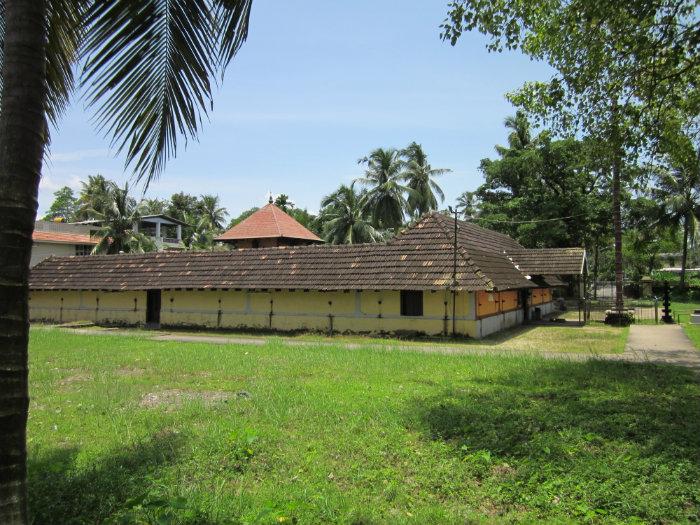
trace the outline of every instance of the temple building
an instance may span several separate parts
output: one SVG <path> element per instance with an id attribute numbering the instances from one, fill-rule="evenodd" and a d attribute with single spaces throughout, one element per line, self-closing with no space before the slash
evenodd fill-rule
<path id="1" fill-rule="evenodd" d="M 323 243 L 322 239 L 301 224 L 273 203 L 271 198 L 269 203 L 218 237 L 213 240 L 226 244 L 235 249 L 252 248 L 264 248 L 284 246 L 297 246 Z"/>
<path id="2" fill-rule="evenodd" d="M 309 245 L 199 252 L 163 252 L 82 257 L 50 257 L 33 268 L 30 277 L 30 316 L 33 321 L 58 322 L 84 320 L 105 324 L 296 331 L 309 330 L 330 333 L 408 333 L 438 335 L 458 335 L 479 338 L 545 316 L 554 310 L 553 289 L 564 285 L 561 276 L 580 281 L 585 276 L 586 258 L 583 248 L 527 249 L 506 235 L 433 212 L 385 243 L 346 245 L 320 245 L 318 238 L 295 227 L 277 207 L 270 203 L 254 221 L 263 231 L 239 230 L 235 241 L 254 242 L 304 242 Z"/>

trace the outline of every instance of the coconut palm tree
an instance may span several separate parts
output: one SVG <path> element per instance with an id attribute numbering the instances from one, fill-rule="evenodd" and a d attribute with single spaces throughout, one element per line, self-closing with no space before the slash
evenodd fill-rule
<path id="1" fill-rule="evenodd" d="M 89 175 L 87 182 L 81 182 L 81 188 L 78 200 L 79 205 L 78 216 L 79 220 L 84 220 L 93 219 L 95 210 L 101 214 L 109 203 L 110 198 L 109 194 L 115 186 L 113 182 L 98 174 L 96 175 Z"/>
<path id="2" fill-rule="evenodd" d="M 168 201 L 163 199 L 157 198 L 150 199 L 143 199 L 141 203 L 143 207 L 144 214 L 151 215 L 158 215 L 165 214 L 168 206 Z"/>
<path id="3" fill-rule="evenodd" d="M 403 224 L 405 211 L 408 206 L 405 194 L 412 195 L 413 190 L 402 184 L 404 177 L 403 169 L 404 165 L 398 150 L 378 148 L 371 152 L 369 156 L 359 159 L 357 163 L 366 165 L 365 175 L 354 181 L 367 187 L 367 191 L 363 196 L 360 204 L 366 217 L 370 217 L 373 227 L 382 229 L 397 228 Z"/>
<path id="4" fill-rule="evenodd" d="M 56 127 L 71 98 L 77 70 L 90 108 L 95 108 L 97 125 L 125 155 L 137 178 L 147 183 L 161 173 L 166 161 L 175 155 L 178 138 L 194 138 L 212 101 L 212 80 L 224 70 L 246 38 L 252 0 L 202 0 L 197 2 L 156 0 L 3 0 L 0 4 L 0 27 L 2 31 L 0 125 L 0 295 L 3 299 L 0 314 L 4 340 L 0 354 L 0 369 L 4 371 L 0 384 L 0 473 L 0 524 L 24 524 L 28 521 L 26 490 L 26 427 L 28 400 L 27 365 L 29 264 L 42 163 L 52 124 Z"/>
<path id="5" fill-rule="evenodd" d="M 280 194 L 275 198 L 274 203 L 279 208 L 286 213 L 289 213 L 293 208 L 294 210 L 295 205 L 290 199 L 288 195 L 284 194 Z"/>
<path id="6" fill-rule="evenodd" d="M 461 215 L 463 216 L 464 220 L 472 220 L 478 216 L 478 212 L 475 192 L 466 191 L 458 196 L 456 203 L 456 208 Z"/>
<path id="7" fill-rule="evenodd" d="M 444 202 L 444 193 L 438 184 L 434 181 L 435 177 L 451 172 L 451 169 L 442 169 L 432 168 L 427 160 L 427 156 L 420 144 L 413 142 L 400 153 L 406 160 L 404 177 L 407 187 L 413 190 L 408 197 L 407 201 L 409 213 L 415 217 L 419 216 L 427 212 L 437 209 L 439 197 L 440 202 Z"/>
<path id="8" fill-rule="evenodd" d="M 93 250 L 93 254 L 140 253 L 157 250 L 153 240 L 142 233 L 135 231 L 133 225 L 139 221 L 144 211 L 144 207 L 129 195 L 129 187 L 126 183 L 124 188 L 113 187 L 108 195 L 108 201 L 105 205 L 104 210 L 100 212 L 93 210 L 95 218 L 100 221 L 101 226 L 96 235 L 101 239 Z"/>
<path id="9" fill-rule="evenodd" d="M 362 195 L 355 191 L 354 186 L 341 185 L 337 190 L 324 198 L 321 203 L 322 208 L 319 215 L 323 225 L 322 232 L 324 239 L 333 244 L 352 244 L 378 242 L 384 239 L 382 234 L 373 227 L 370 221 L 365 218 L 361 207 Z"/>
<path id="10" fill-rule="evenodd" d="M 689 245 L 693 244 L 699 231 L 698 224 L 700 217 L 700 150 L 696 151 L 690 139 L 686 136 L 677 138 L 675 146 L 669 155 L 670 167 L 657 174 L 656 181 L 656 187 L 652 189 L 652 194 L 661 205 L 664 212 L 658 224 L 674 228 L 682 228 L 683 233 L 681 267 L 679 286 L 681 291 L 685 290 L 686 282 L 686 271 Z"/>
<path id="11" fill-rule="evenodd" d="M 200 216 L 193 214 L 187 214 L 184 216 L 186 224 L 191 225 L 183 231 L 186 236 L 183 240 L 188 249 L 193 250 L 211 250 L 214 244 L 214 237 L 215 233 L 211 225 L 210 218 L 204 215 Z"/>
<path id="12" fill-rule="evenodd" d="M 220 206 L 219 197 L 215 195 L 202 195 L 199 205 L 203 216 L 206 220 L 210 229 L 218 231 L 222 230 L 224 224 L 229 213 L 225 207 Z"/>
<path id="13" fill-rule="evenodd" d="M 523 150 L 531 146 L 533 142 L 531 131 L 531 126 L 526 114 L 522 111 L 518 110 L 515 115 L 508 116 L 504 120 L 504 125 L 510 132 L 508 136 L 508 147 L 497 145 L 495 149 L 502 156 L 506 156 L 509 151 L 514 150 Z"/>

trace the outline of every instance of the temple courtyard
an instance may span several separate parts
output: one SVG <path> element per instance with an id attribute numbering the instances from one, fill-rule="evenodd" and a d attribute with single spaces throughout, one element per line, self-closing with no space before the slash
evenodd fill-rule
<path id="1" fill-rule="evenodd" d="M 448 523 L 472 521 L 507 521 L 682 522 L 700 519 L 700 420 L 700 384 L 694 368 L 654 362 L 653 345 L 638 329 L 665 330 L 657 326 L 623 329 L 591 325 L 583 327 L 543 326 L 520 328 L 475 342 L 413 341 L 311 335 L 286 337 L 251 334 L 37 327 L 30 332 L 31 402 L 28 434 L 30 499 L 35 523 L 122 522 L 201 523 Z M 662 337 L 687 342 L 680 327 Z M 630 361 L 635 339 L 647 342 Z"/>

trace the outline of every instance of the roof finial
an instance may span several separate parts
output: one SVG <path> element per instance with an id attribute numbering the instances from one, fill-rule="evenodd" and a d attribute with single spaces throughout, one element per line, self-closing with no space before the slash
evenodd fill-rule
<path id="1" fill-rule="evenodd" d="M 273 203 L 273 196 L 271 190 L 267 193 L 269 193 L 269 196 L 268 203 L 271 204 Z"/>

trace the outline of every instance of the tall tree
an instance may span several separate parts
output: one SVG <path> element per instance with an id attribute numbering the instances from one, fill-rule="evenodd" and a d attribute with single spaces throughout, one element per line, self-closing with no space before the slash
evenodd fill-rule
<path id="1" fill-rule="evenodd" d="M 361 205 L 362 195 L 355 190 L 353 185 L 341 185 L 336 191 L 325 197 L 321 202 L 322 209 L 319 214 L 320 219 L 323 223 L 322 232 L 324 239 L 333 244 L 351 244 L 377 242 L 383 240 L 382 234 L 373 227 L 370 221 L 365 218 Z"/>
<path id="2" fill-rule="evenodd" d="M 680 133 L 667 142 L 665 146 L 668 151 L 668 168 L 659 170 L 656 179 L 656 187 L 652 189 L 652 194 L 662 206 L 661 224 L 674 228 L 682 228 L 682 247 L 681 270 L 679 285 L 681 291 L 685 291 L 689 242 L 694 241 L 698 228 L 698 221 L 700 217 L 700 147 L 696 146 L 691 137 Z"/>
<path id="3" fill-rule="evenodd" d="M 26 425 L 29 405 L 27 348 L 29 327 L 28 296 L 28 281 L 33 229 L 37 210 L 38 189 L 46 140 L 47 77 L 46 72 L 46 5 L 44 1 L 18 1 L 6 0 L 4 4 L 4 32 L 2 60 L 2 98 L 0 102 L 0 298 L 0 335 L 2 342 L 0 349 L 0 523 L 12 525 L 28 523 L 26 491 Z"/>
<path id="4" fill-rule="evenodd" d="M 462 216 L 464 220 L 469 221 L 478 217 L 479 212 L 477 204 L 476 192 L 466 191 L 458 196 L 456 203 L 456 208 Z"/>
<path id="5" fill-rule="evenodd" d="M 402 184 L 404 177 L 403 169 L 404 165 L 398 150 L 377 148 L 366 157 L 359 159 L 358 163 L 366 166 L 364 177 L 359 178 L 354 181 L 367 187 L 368 191 L 363 195 L 361 205 L 365 216 L 370 217 L 372 225 L 376 228 L 387 229 L 394 229 L 400 227 L 403 223 L 406 209 L 408 205 L 405 194 L 412 195 L 414 191 Z"/>
<path id="6" fill-rule="evenodd" d="M 443 26 L 443 36 L 455 45 L 464 31 L 475 29 L 491 37 L 489 50 L 519 49 L 534 58 L 546 61 L 557 71 L 550 82 L 528 83 L 510 97 L 517 105 L 548 119 L 565 132 L 581 130 L 588 135 L 605 141 L 608 147 L 610 177 L 612 181 L 612 214 L 614 227 L 616 272 L 616 307 L 623 308 L 622 275 L 621 179 L 626 155 L 655 142 L 658 116 L 684 99 L 688 91 L 696 88 L 700 62 L 696 48 L 700 37 L 695 0 L 636 0 L 631 2 L 575 0 L 505 0 L 497 2 L 483 2 L 479 0 L 456 0 L 450 3 L 448 17 Z"/>
<path id="7" fill-rule="evenodd" d="M 438 197 L 440 202 L 444 202 L 444 193 L 440 187 L 434 179 L 439 176 L 449 172 L 452 170 L 432 168 L 427 159 L 427 155 L 420 144 L 413 142 L 400 152 L 406 160 L 404 178 L 406 182 L 406 186 L 412 190 L 407 199 L 408 213 L 416 217 L 438 208 Z"/>
<path id="8" fill-rule="evenodd" d="M 96 254 L 139 253 L 156 250 L 156 245 L 152 239 L 134 229 L 134 224 L 138 222 L 144 213 L 143 206 L 129 195 L 129 187 L 127 183 L 123 188 L 113 187 L 110 191 L 103 211 L 94 213 L 96 219 L 100 221 L 101 226 L 96 235 L 101 239 L 92 251 Z"/>
<path id="9" fill-rule="evenodd" d="M 2 29 L 0 127 L 0 294 L 3 298 L 0 314 L 3 342 L 0 357 L 0 523 L 13 525 L 27 523 L 26 459 L 28 304 L 28 275 L 39 183 L 45 146 L 49 138 L 49 120 L 56 124 L 70 100 L 76 67 L 80 67 L 90 106 L 96 109 L 98 127 L 112 138 L 138 177 L 148 182 L 161 172 L 166 161 L 175 155 L 178 136 L 196 137 L 201 122 L 212 101 L 211 79 L 223 71 L 246 38 L 251 0 L 203 0 L 199 2 L 156 0 L 4 0 L 0 12 L 0 25 Z"/>
<path id="10" fill-rule="evenodd" d="M 175 218 L 179 220 L 185 220 L 186 215 L 196 215 L 200 207 L 200 201 L 196 196 L 184 193 L 183 191 L 172 195 L 166 210 L 166 214 L 171 217 Z"/>
<path id="11" fill-rule="evenodd" d="M 147 198 L 142 201 L 143 211 L 144 209 L 144 214 L 151 215 L 158 215 L 165 214 L 169 204 L 167 200 L 156 198 Z"/>
<path id="12" fill-rule="evenodd" d="M 280 194 L 274 199 L 274 204 L 287 214 L 290 210 L 294 209 L 295 205 L 290 199 L 288 195 L 284 194 Z"/>
<path id="13" fill-rule="evenodd" d="M 508 116 L 504 120 L 504 125 L 510 132 L 508 136 L 508 149 L 501 146 L 496 146 L 496 149 L 499 154 L 504 154 L 509 150 L 513 150 L 517 151 L 526 149 L 532 145 L 531 124 L 525 112 L 518 110 L 515 115 Z"/>
<path id="14" fill-rule="evenodd" d="M 547 130 L 533 137 L 523 146 L 521 142 L 508 141 L 515 147 L 497 147 L 499 158 L 482 160 L 480 165 L 485 181 L 474 193 L 481 210 L 477 222 L 512 236 L 525 246 L 538 247 L 586 246 L 593 253 L 598 237 L 603 237 L 608 230 L 610 203 L 608 180 L 605 176 L 605 158 L 601 160 L 597 142 L 591 139 L 579 140 L 572 138 L 554 140 Z"/>
<path id="15" fill-rule="evenodd" d="M 116 186 L 114 182 L 105 178 L 103 175 L 88 175 L 88 180 L 81 182 L 81 188 L 78 200 L 79 201 L 78 218 L 80 220 L 94 219 L 94 212 L 103 213 L 109 204 L 110 198 L 110 193 Z"/>
<path id="16" fill-rule="evenodd" d="M 54 192 L 54 200 L 43 219 L 51 221 L 56 220 L 60 220 L 65 222 L 69 222 L 74 220 L 76 216 L 78 206 L 78 202 L 72 189 L 67 186 L 65 186 Z"/>
<path id="17" fill-rule="evenodd" d="M 212 250 L 214 243 L 214 238 L 215 232 L 211 225 L 210 218 L 204 215 L 185 215 L 185 221 L 189 226 L 183 232 L 183 242 L 189 250 Z"/>
<path id="18" fill-rule="evenodd" d="M 200 199 L 199 206 L 201 213 L 206 220 L 209 228 L 216 231 L 220 231 L 223 227 L 226 218 L 229 214 L 225 207 L 220 206 L 220 201 L 218 196 L 208 194 L 210 195 L 202 195 Z"/>

